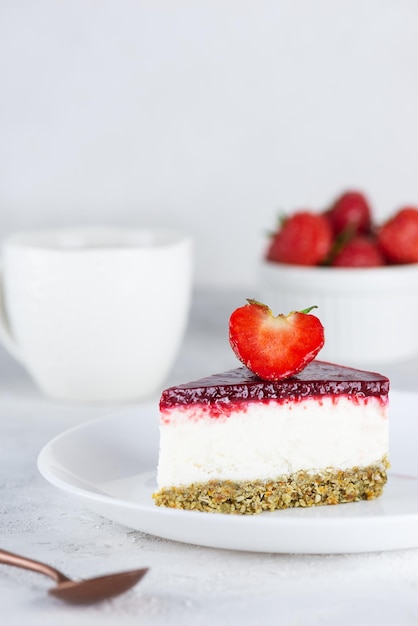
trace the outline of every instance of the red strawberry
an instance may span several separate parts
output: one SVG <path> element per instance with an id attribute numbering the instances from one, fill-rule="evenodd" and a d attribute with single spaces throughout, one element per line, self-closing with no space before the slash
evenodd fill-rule
<path id="1" fill-rule="evenodd" d="M 368 233 L 371 229 L 372 219 L 370 205 L 363 193 L 356 191 L 348 191 L 343 194 L 337 199 L 329 210 L 323 213 L 328 219 L 332 227 L 334 234 L 338 234 L 349 228 L 352 229 L 353 234 L 360 233 Z"/>
<path id="2" fill-rule="evenodd" d="M 324 329 L 319 319 L 313 315 L 308 314 L 313 307 L 299 312 L 292 312 L 287 315 L 281 314 L 274 316 L 269 307 L 254 300 L 249 299 L 247 304 L 235 310 L 230 317 L 229 326 L 229 338 L 232 349 L 240 361 L 255 374 L 265 380 L 275 381 L 287 378 L 299 372 L 312 361 L 324 345 Z"/>
<path id="3" fill-rule="evenodd" d="M 331 265 L 335 267 L 354 267 L 361 268 L 382 266 L 386 263 L 383 256 L 380 251 L 376 241 L 370 237 L 358 235 L 352 238 L 334 258 Z"/>
<path id="4" fill-rule="evenodd" d="M 284 220 L 281 227 L 273 236 L 266 253 L 267 260 L 275 262 L 308 266 L 320 264 L 328 254 L 331 248 L 333 235 L 328 220 L 321 215 L 305 211 L 299 211 Z"/>
<path id="5" fill-rule="evenodd" d="M 404 207 L 388 220 L 378 229 L 377 234 L 378 243 L 383 253 L 389 262 L 397 264 L 406 263 L 414 263 L 418 262 L 418 208 L 412 207 Z"/>

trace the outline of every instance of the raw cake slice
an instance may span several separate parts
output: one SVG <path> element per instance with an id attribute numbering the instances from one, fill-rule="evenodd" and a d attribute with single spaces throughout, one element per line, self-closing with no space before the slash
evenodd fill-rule
<path id="1" fill-rule="evenodd" d="M 264 381 L 244 367 L 164 390 L 160 403 L 160 447 L 157 480 L 158 489 L 153 497 L 157 505 L 192 510 L 247 514 L 284 508 L 343 503 L 376 498 L 381 494 L 387 478 L 388 458 L 388 420 L 387 416 L 389 379 L 382 375 L 314 360 L 298 374 L 277 382 Z"/>

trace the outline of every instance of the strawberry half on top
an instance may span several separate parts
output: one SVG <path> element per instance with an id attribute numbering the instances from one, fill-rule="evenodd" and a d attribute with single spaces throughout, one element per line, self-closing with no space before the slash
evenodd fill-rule
<path id="1" fill-rule="evenodd" d="M 235 310 L 232 314 L 229 321 L 229 338 L 231 347 L 238 358 L 245 366 L 260 378 L 270 381 L 278 381 L 289 377 L 303 370 L 316 356 L 324 345 L 324 329 L 319 319 L 315 316 L 309 314 L 313 307 L 298 312 L 294 311 L 287 315 L 281 314 L 274 316 L 270 308 L 266 305 L 250 299 L 247 304 Z"/>

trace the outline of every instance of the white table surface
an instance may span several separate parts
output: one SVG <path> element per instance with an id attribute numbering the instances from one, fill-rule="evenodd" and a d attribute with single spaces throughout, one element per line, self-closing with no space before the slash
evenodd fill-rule
<path id="1" fill-rule="evenodd" d="M 161 539 L 120 526 L 91 512 L 45 481 L 38 472 L 36 462 L 39 451 L 53 437 L 71 427 L 103 414 L 104 407 L 69 406 L 44 398 L 23 370 L 4 350 L 0 348 L 0 547 L 52 563 L 71 577 L 82 578 L 119 570 L 148 566 L 151 570 L 141 583 L 124 595 L 99 605 L 84 607 L 67 606 L 47 595 L 46 591 L 53 583 L 48 578 L 16 568 L 0 565 L 0 623 L 6 626 L 126 624 L 161 626 L 179 625 L 250 624 L 311 625 L 361 625 L 397 626 L 418 624 L 418 549 L 378 553 L 310 556 L 233 552 L 182 544 Z M 196 291 L 191 318 L 181 353 L 166 385 L 183 382 L 238 365 L 227 341 L 227 322 L 230 312 L 252 294 Z M 393 389 L 418 391 L 418 361 L 374 368 L 390 376 Z M 119 405 L 105 409 L 121 410 Z"/>

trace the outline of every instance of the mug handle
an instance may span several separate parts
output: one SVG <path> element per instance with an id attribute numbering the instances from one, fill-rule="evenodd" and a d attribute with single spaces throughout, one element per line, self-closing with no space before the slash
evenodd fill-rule
<path id="1" fill-rule="evenodd" d="M 16 342 L 12 335 L 7 318 L 5 307 L 4 289 L 3 282 L 3 275 L 1 265 L 0 268 L 0 342 L 4 347 L 15 359 L 21 363 L 23 363 L 23 358 Z"/>

